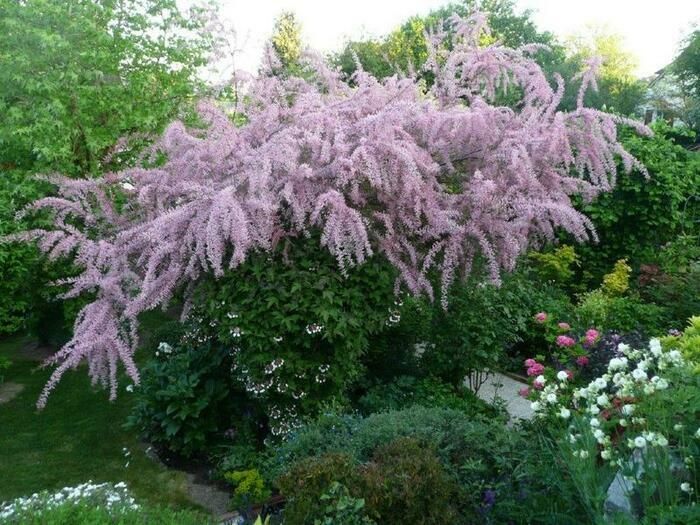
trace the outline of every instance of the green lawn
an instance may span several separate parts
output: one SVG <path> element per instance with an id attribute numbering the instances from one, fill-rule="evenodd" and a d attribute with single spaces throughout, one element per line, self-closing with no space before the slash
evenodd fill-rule
<path id="1" fill-rule="evenodd" d="M 119 397 L 116 402 L 108 402 L 108 392 L 91 387 L 85 368 L 66 374 L 50 397 L 47 407 L 39 413 L 35 407 L 37 398 L 50 373 L 49 369 L 38 369 L 38 363 L 18 357 L 18 349 L 27 339 L 16 338 L 0 341 L 0 354 L 13 359 L 13 365 L 5 374 L 5 380 L 25 385 L 25 389 L 9 403 L 0 404 L 0 502 L 46 489 L 54 489 L 89 481 L 125 481 L 137 499 L 181 508 L 193 506 L 187 499 L 183 474 L 167 470 L 146 456 L 144 447 L 133 432 L 124 429 L 123 424 L 130 409 L 130 394 L 124 390 L 125 383 L 121 385 Z M 130 450 L 130 456 L 126 459 L 123 448 Z"/>

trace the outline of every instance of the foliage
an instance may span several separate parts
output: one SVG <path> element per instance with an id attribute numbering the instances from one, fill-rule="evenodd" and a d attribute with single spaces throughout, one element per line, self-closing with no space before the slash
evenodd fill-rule
<path id="1" fill-rule="evenodd" d="M 301 27 L 294 13 L 287 11 L 278 16 L 275 22 L 272 36 L 270 40 L 272 48 L 274 51 L 277 59 L 280 63 L 280 72 L 299 72 L 300 66 L 300 60 L 302 52 Z"/>
<path id="2" fill-rule="evenodd" d="M 285 522 L 291 525 L 311 522 L 309 518 L 323 510 L 322 493 L 338 479 L 348 488 L 352 498 L 364 500 L 368 515 L 380 522 L 419 523 L 443 523 L 456 517 L 454 496 L 457 492 L 455 481 L 446 472 L 434 452 L 414 439 L 404 438 L 391 443 L 379 446 L 372 456 L 371 462 L 361 466 L 354 466 L 346 457 L 337 473 L 330 468 L 344 456 L 328 455 L 298 464 L 280 479 L 280 491 L 290 499 L 285 511 Z"/>
<path id="3" fill-rule="evenodd" d="M 311 523 L 321 512 L 323 507 L 320 501 L 321 496 L 331 487 L 334 482 L 338 482 L 348 487 L 357 487 L 359 483 L 359 473 L 355 471 L 351 458 L 344 454 L 325 454 L 319 453 L 319 457 L 310 457 L 294 465 L 292 469 L 277 478 L 276 484 L 280 491 L 287 499 L 284 511 L 284 521 L 290 525 Z"/>
<path id="4" fill-rule="evenodd" d="M 681 351 L 686 361 L 695 365 L 695 372 L 700 373 L 700 316 L 695 316 L 688 319 L 688 325 L 683 332 L 678 335 L 674 335 L 668 336 L 662 339 L 663 347 L 672 348 L 676 348 Z"/>
<path id="5" fill-rule="evenodd" d="M 356 403 L 361 413 L 365 415 L 388 410 L 398 410 L 415 405 L 419 405 L 427 407 L 455 409 L 467 414 L 491 414 L 497 417 L 498 411 L 481 400 L 469 390 L 463 387 L 456 387 L 433 378 L 424 378 L 420 379 L 413 376 L 400 376 L 390 383 L 380 383 L 370 388 L 360 397 Z"/>
<path id="6" fill-rule="evenodd" d="M 603 276 L 603 282 L 600 290 L 606 295 L 611 297 L 620 296 L 628 292 L 631 268 L 627 263 L 625 259 L 620 259 L 615 264 L 611 272 Z"/>
<path id="7" fill-rule="evenodd" d="M 195 8 L 186 13 L 180 11 L 175 0 L 118 0 L 90 1 L 31 0 L 26 2 L 5 1 L 0 8 L 0 31 L 5 36 L 0 44 L 3 67 L 0 73 L 0 166 L 32 171 L 57 171 L 74 176 L 99 173 L 102 168 L 102 159 L 119 138 L 127 134 L 157 132 L 194 93 L 196 70 L 204 61 L 212 43 L 205 30 L 209 11 Z"/>
<path id="8" fill-rule="evenodd" d="M 196 296 L 206 326 L 212 326 L 217 340 L 231 350 L 233 355 L 232 375 L 238 383 L 256 402 L 267 416 L 272 435 L 285 435 L 304 416 L 317 414 L 321 402 L 342 398 L 350 385 L 361 374 L 360 357 L 367 347 L 371 336 L 389 324 L 394 301 L 393 290 L 395 275 L 391 267 L 376 256 L 365 265 L 340 273 L 333 257 L 325 251 L 318 251 L 316 238 L 307 240 L 301 239 L 271 254 L 260 253 L 252 256 L 234 272 L 229 272 L 219 279 L 209 281 Z"/>
<path id="9" fill-rule="evenodd" d="M 378 251 L 399 271 L 400 281 L 412 294 L 433 296 L 432 275 L 438 274 L 444 304 L 451 283 L 477 264 L 496 282 L 502 269 L 511 270 L 532 239 L 554 238 L 555 228 L 563 228 L 579 240 L 587 239 L 592 224 L 572 208 L 570 196 L 580 194 L 590 197 L 609 189 L 615 174 L 613 159 L 622 156 L 626 169 L 637 165 L 617 141 L 615 127 L 620 118 L 581 106 L 569 113 L 557 111 L 563 87 L 554 90 L 526 47 L 515 50 L 496 45 L 477 47 L 485 26 L 482 15 L 454 21 L 456 34 L 446 55 L 440 50 L 448 34 L 431 41 L 429 66 L 435 80 L 427 98 L 417 78 L 391 79 L 382 84 L 368 74 L 357 75 L 357 89 L 344 84 L 335 72 L 314 58 L 310 80 L 261 75 L 251 80 L 242 109 L 249 122 L 238 127 L 210 104 L 199 107 L 209 129 L 188 129 L 180 122 L 172 123 L 154 148 L 165 155 L 162 165 L 150 169 L 134 168 L 92 180 L 55 179 L 60 197 L 40 200 L 32 208 L 55 210 L 55 229 L 28 232 L 14 239 L 39 239 L 39 246 L 54 259 L 73 254 L 84 272 L 69 281 L 68 298 L 91 290 L 97 297 L 78 314 L 73 338 L 51 360 L 58 365 L 37 405 L 44 406 L 48 395 L 65 371 L 87 358 L 94 381 L 110 384 L 112 398 L 116 395 L 116 368 L 121 361 L 134 382 L 139 378 L 133 358 L 138 313 L 167 303 L 182 289 L 187 294 L 200 277 L 239 267 L 253 252 L 269 252 L 278 242 L 321 230 L 320 244 L 335 257 L 343 274 Z M 490 104 L 505 81 L 522 92 L 521 103 L 511 112 Z M 593 71 L 585 73 L 580 96 L 592 81 Z M 110 200 L 117 191 L 126 201 L 118 207 Z M 630 121 L 641 133 L 646 129 Z"/>
<path id="10" fill-rule="evenodd" d="M 638 284 L 641 296 L 646 300 L 665 307 L 669 313 L 669 316 L 676 328 L 680 328 L 686 319 L 700 312 L 700 234 L 694 235 L 683 235 L 663 247 L 651 263 L 641 266 Z"/>
<path id="11" fill-rule="evenodd" d="M 251 505 L 256 505 L 264 502 L 269 498 L 271 494 L 258 470 L 253 469 L 247 470 L 240 470 L 228 472 L 224 474 L 224 478 L 234 487 L 234 493 L 231 505 L 233 509 L 247 508 Z"/>
<path id="12" fill-rule="evenodd" d="M 8 358 L 6 356 L 0 355 L 0 384 L 1 386 L 5 379 L 5 375 L 6 370 L 10 368 L 12 364 L 12 361 Z"/>
<path id="13" fill-rule="evenodd" d="M 611 192 L 599 195 L 592 203 L 580 203 L 577 208 L 587 214 L 594 223 L 599 240 L 599 244 L 588 246 L 583 245 L 578 248 L 584 281 L 597 283 L 615 261 L 626 258 L 631 266 L 636 269 L 642 264 L 654 261 L 662 246 L 674 240 L 679 234 L 697 235 L 698 219 L 700 215 L 700 200 L 696 199 L 700 191 L 700 157 L 676 144 L 673 140 L 669 126 L 660 121 L 652 125 L 655 133 L 652 137 L 639 137 L 623 132 L 622 140 L 626 147 L 645 165 L 649 172 L 649 178 L 639 171 L 618 178 L 616 187 Z"/>
<path id="14" fill-rule="evenodd" d="M 591 522 L 602 522 L 605 493 L 615 471 L 620 468 L 628 484 L 627 490 L 640 498 L 644 508 L 695 505 L 700 479 L 697 468 L 700 457 L 700 430 L 697 425 L 700 408 L 700 377 L 692 372 L 677 349 L 664 349 L 658 339 L 651 339 L 647 348 L 635 349 L 623 344 L 618 346 L 618 356 L 609 361 L 606 372 L 581 388 L 575 388 L 578 382 L 565 374 L 559 375 L 540 390 L 531 394 L 532 405 L 537 417 L 547 418 L 553 426 L 561 428 L 558 449 L 582 497 Z M 682 458 L 681 465 L 674 465 L 674 457 Z"/>
<path id="15" fill-rule="evenodd" d="M 670 67 L 671 72 L 678 78 L 686 94 L 696 103 L 692 106 L 693 112 L 683 116 L 685 120 L 691 124 L 696 130 L 700 130 L 700 105 L 697 100 L 700 100 L 700 30 L 697 29 L 687 36 L 684 43 L 684 47 L 672 63 Z"/>
<path id="16" fill-rule="evenodd" d="M 399 523 L 441 524 L 452 522 L 457 516 L 457 507 L 455 497 L 458 492 L 456 480 L 447 473 L 436 454 L 430 447 L 413 438 L 400 438 L 390 443 L 379 446 L 374 453 L 371 462 L 366 465 L 362 472 L 365 487 L 363 492 L 370 516 L 381 522 L 395 521 Z"/>
<path id="17" fill-rule="evenodd" d="M 432 31 L 439 27 L 453 15 L 467 16 L 477 10 L 486 13 L 488 24 L 492 31 L 491 36 L 480 41 L 484 44 L 500 41 L 505 46 L 516 48 L 524 44 L 536 43 L 554 46 L 554 56 L 563 59 L 563 50 L 557 46 L 551 33 L 539 31 L 532 20 L 532 13 L 528 10 L 517 12 L 514 0 L 463 0 L 430 12 L 427 16 L 413 16 L 385 37 L 347 42 L 343 50 L 333 58 L 348 79 L 357 69 L 356 56 L 363 69 L 377 78 L 385 78 L 397 73 L 406 73 L 413 69 L 432 83 L 432 75 L 421 72 L 429 56 L 429 43 L 426 37 L 426 31 Z M 540 53 L 536 56 L 541 63 L 551 66 L 551 53 Z"/>
<path id="18" fill-rule="evenodd" d="M 376 523 L 365 515 L 365 499 L 352 497 L 345 486 L 337 482 L 333 482 L 326 492 L 320 496 L 320 502 L 324 503 L 325 507 L 321 510 L 322 518 L 314 518 L 314 525 L 373 525 Z"/>
<path id="19" fill-rule="evenodd" d="M 542 281 L 564 284 L 568 283 L 574 276 L 574 271 L 571 266 L 578 266 L 578 258 L 574 248 L 568 245 L 564 245 L 551 251 L 540 252 L 534 251 L 528 253 L 528 256 L 536 273 Z"/>
<path id="20" fill-rule="evenodd" d="M 237 424 L 245 407 L 245 400 L 230 377 L 231 356 L 229 351 L 210 341 L 199 342 L 189 334 L 175 347 L 164 342 L 160 344 L 154 358 L 144 366 L 141 385 L 135 390 L 136 404 L 128 419 L 129 426 L 136 429 L 150 442 L 162 446 L 171 451 L 187 456 L 203 451 L 212 438 L 233 426 L 232 421 L 238 414 Z"/>
<path id="21" fill-rule="evenodd" d="M 167 508 L 137 504 L 123 482 L 112 484 L 105 483 L 95 484 L 89 482 L 73 487 L 66 487 L 55 493 L 44 491 L 25 498 L 20 498 L 0 505 L 0 518 L 4 524 L 41 525 L 90 525 L 106 523 L 117 525 L 199 525 L 211 522 L 205 515 L 189 511 L 176 511 Z"/>
<path id="22" fill-rule="evenodd" d="M 646 303 L 634 295 L 623 297 L 611 297 L 599 290 L 595 290 L 582 295 L 576 307 L 576 316 L 581 324 L 586 325 L 603 327 L 606 329 L 627 332 L 635 330 L 641 330 L 651 334 L 662 332 L 666 328 L 667 313 L 665 308 L 652 303 Z"/>
<path id="23" fill-rule="evenodd" d="M 587 29 L 587 33 L 577 35 L 568 39 L 565 43 L 568 67 L 578 70 L 588 61 L 595 59 L 601 59 L 600 73 L 597 82 L 597 90 L 591 90 L 586 95 L 586 104 L 592 107 L 605 108 L 624 115 L 629 115 L 633 114 L 642 100 L 646 89 L 646 84 L 635 77 L 635 71 L 637 64 L 634 56 L 625 49 L 620 35 L 610 33 L 602 28 L 591 27 Z M 563 103 L 565 107 L 573 108 L 576 95 L 575 89 L 570 89 Z M 572 87 L 577 87 L 575 82 Z"/>

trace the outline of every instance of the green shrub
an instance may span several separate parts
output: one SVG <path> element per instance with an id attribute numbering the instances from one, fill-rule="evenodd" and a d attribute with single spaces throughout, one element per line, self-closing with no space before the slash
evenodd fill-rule
<path id="1" fill-rule="evenodd" d="M 529 337 L 533 312 L 549 307 L 553 310 L 566 310 L 570 304 L 564 293 L 553 286 L 539 283 L 525 269 L 503 277 L 503 282 L 500 286 L 470 283 L 456 285 L 450 293 L 448 309 L 444 311 L 438 302 L 433 307 L 431 326 L 426 342 L 428 343 L 421 359 L 421 366 L 429 373 L 455 386 L 462 385 L 466 377 L 484 370 L 503 368 L 506 350 Z"/>
<path id="2" fill-rule="evenodd" d="M 277 478 L 275 482 L 280 491 L 286 498 L 286 504 L 284 510 L 284 523 L 291 525 L 305 525 L 313 522 L 315 518 L 323 512 L 324 508 L 320 498 L 336 481 L 355 491 L 360 484 L 360 476 L 352 459 L 347 454 L 321 454 L 317 457 L 308 457 L 297 463 L 290 469 Z M 350 492 L 353 497 L 357 497 L 357 493 Z"/>
<path id="3" fill-rule="evenodd" d="M 369 463 L 357 466 L 348 456 L 329 454 L 297 464 L 278 481 L 281 493 L 289 498 L 284 514 L 285 522 L 291 525 L 309 523 L 312 516 L 324 511 L 322 496 L 330 487 L 339 482 L 348 488 L 348 492 L 354 500 L 363 499 L 366 503 L 367 514 L 379 522 L 392 523 L 443 523 L 454 519 L 457 515 L 454 497 L 458 491 L 456 480 L 448 475 L 434 451 L 414 439 L 404 438 L 378 447 Z"/>
<path id="4" fill-rule="evenodd" d="M 413 376 L 401 376 L 389 383 L 377 384 L 366 391 L 358 400 L 356 404 L 362 414 L 368 415 L 377 412 L 402 409 L 415 405 L 437 408 L 451 408 L 471 415 L 478 414 L 490 415 L 494 417 L 499 417 L 499 410 L 480 399 L 471 391 L 465 387 L 456 387 L 434 378 L 417 378 Z"/>
<path id="5" fill-rule="evenodd" d="M 228 472 L 224 474 L 224 478 L 234 487 L 234 493 L 231 504 L 232 509 L 245 509 L 252 505 L 264 503 L 271 496 L 271 491 L 265 486 L 265 482 L 257 469 L 248 469 Z"/>
<path id="6" fill-rule="evenodd" d="M 612 297 L 606 295 L 600 290 L 595 290 L 581 296 L 580 300 L 576 308 L 575 316 L 581 326 L 590 326 L 601 327 L 607 330 L 613 330 L 627 332 L 638 330 L 648 334 L 662 333 L 666 327 L 668 316 L 666 309 L 655 304 L 642 301 L 638 296 Z"/>
<path id="7" fill-rule="evenodd" d="M 314 525 L 376 525 L 376 523 L 368 517 L 365 512 L 365 502 L 363 498 L 355 498 L 350 495 L 348 489 L 342 484 L 337 482 L 333 482 L 327 491 L 320 496 L 320 501 L 324 506 L 321 512 L 321 517 L 314 518 Z"/>
<path id="8" fill-rule="evenodd" d="M 231 357 L 229 351 L 210 341 L 199 342 L 183 340 L 177 347 L 162 342 L 153 359 L 141 369 L 141 385 L 135 390 L 136 402 L 134 408 L 128 419 L 128 425 L 139 430 L 148 441 L 180 454 L 187 456 L 203 451 L 212 438 L 230 428 L 241 425 L 244 420 L 241 414 L 249 407 L 245 398 L 231 378 Z"/>
<path id="9" fill-rule="evenodd" d="M 622 141 L 626 149 L 645 165 L 651 176 L 647 179 L 638 171 L 619 177 L 613 191 L 600 194 L 592 203 L 579 203 L 578 208 L 592 219 L 600 242 L 576 247 L 581 263 L 582 276 L 586 282 L 598 284 L 603 275 L 615 261 L 626 258 L 634 269 L 653 260 L 660 248 L 683 233 L 697 236 L 700 214 L 700 200 L 696 199 L 700 192 L 700 156 L 674 143 L 673 130 L 666 123 L 658 122 L 654 124 L 654 137 L 638 136 L 626 130 L 621 131 Z"/>
<path id="10" fill-rule="evenodd" d="M 454 523 L 458 515 L 458 496 L 459 490 L 456 480 L 448 474 L 434 451 L 429 447 L 412 438 L 401 438 L 386 445 L 379 446 L 374 453 L 372 460 L 362 468 L 364 495 L 370 516 L 379 522 L 390 523 L 435 524 Z"/>
<path id="11" fill-rule="evenodd" d="M 572 266 L 578 266 L 578 257 L 573 247 L 568 245 L 564 245 L 560 247 L 547 252 L 529 252 L 528 256 L 537 275 L 542 280 L 548 282 L 554 282 L 558 284 L 568 284 L 574 276 L 575 272 Z"/>
<path id="12" fill-rule="evenodd" d="M 197 303 L 205 326 L 211 325 L 214 337 L 233 352 L 233 376 L 264 411 L 273 436 L 281 436 L 297 425 L 302 416 L 317 414 L 322 403 L 344 398 L 350 386 L 362 373 L 360 358 L 368 346 L 370 337 L 390 324 L 395 306 L 394 288 L 395 274 L 388 264 L 376 259 L 348 271 L 345 277 L 338 269 L 337 261 L 325 250 L 319 250 L 313 239 L 300 239 L 295 243 L 272 254 L 255 254 L 233 272 L 200 287 Z"/>
<path id="13" fill-rule="evenodd" d="M 680 350 L 686 360 L 693 365 L 696 372 L 700 372 L 700 316 L 694 316 L 689 319 L 688 324 L 683 333 L 677 336 L 671 336 L 661 339 L 664 346 L 668 348 L 676 348 Z"/>

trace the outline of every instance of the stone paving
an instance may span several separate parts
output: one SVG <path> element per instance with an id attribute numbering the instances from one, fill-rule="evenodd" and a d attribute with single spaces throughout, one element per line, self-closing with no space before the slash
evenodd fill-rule
<path id="1" fill-rule="evenodd" d="M 511 417 L 511 421 L 518 419 L 531 419 L 533 415 L 533 411 L 530 407 L 530 402 L 519 395 L 519 390 L 527 386 L 523 383 L 503 374 L 497 373 L 490 373 L 485 381 L 478 390 L 477 395 L 485 401 L 490 402 L 499 399 L 503 401 Z"/>

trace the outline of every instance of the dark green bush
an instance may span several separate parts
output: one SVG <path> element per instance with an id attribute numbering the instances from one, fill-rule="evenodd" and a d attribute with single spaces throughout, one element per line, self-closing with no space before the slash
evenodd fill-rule
<path id="1" fill-rule="evenodd" d="M 347 272 L 346 277 L 339 271 L 337 261 L 313 239 L 299 239 L 295 244 L 282 247 L 273 254 L 255 254 L 233 272 L 203 285 L 199 291 L 197 302 L 205 326 L 211 326 L 215 338 L 234 353 L 233 377 L 259 404 L 266 415 L 273 435 L 284 435 L 297 424 L 301 416 L 318 414 L 320 404 L 333 400 L 344 400 L 350 385 L 362 375 L 360 357 L 367 348 L 371 336 L 386 328 L 395 307 L 394 286 L 395 274 L 388 264 L 377 258 Z"/>
<path id="2" fill-rule="evenodd" d="M 278 484 L 282 494 L 289 498 L 284 513 L 285 523 L 292 525 L 311 523 L 313 517 L 324 511 L 322 496 L 334 483 L 341 483 L 355 499 L 365 499 L 368 516 L 382 523 L 405 523 L 420 524 L 453 522 L 457 515 L 455 497 L 458 491 L 456 480 L 448 475 L 434 451 L 412 438 L 403 438 L 394 442 L 378 447 L 370 461 L 362 465 L 355 464 L 348 455 L 328 454 L 298 463 L 278 480 Z"/>
<path id="3" fill-rule="evenodd" d="M 166 343 L 156 351 L 155 358 L 142 368 L 140 386 L 135 389 L 136 401 L 135 406 L 128 420 L 128 425 L 139 430 L 148 441 L 164 447 L 173 452 L 187 456 L 204 451 L 212 438 L 233 427 L 237 427 L 251 420 L 251 415 L 244 419 L 243 414 L 249 405 L 230 376 L 231 356 L 228 350 L 209 341 L 195 343 L 188 343 L 172 346 Z"/>
<path id="4" fill-rule="evenodd" d="M 433 306 L 431 326 L 421 364 L 426 371 L 455 386 L 461 385 L 469 374 L 487 369 L 498 369 L 503 366 L 506 350 L 529 337 L 532 317 L 536 311 L 548 308 L 561 311 L 568 309 L 570 304 L 565 294 L 554 286 L 539 282 L 524 268 L 517 272 L 503 276 L 503 282 L 500 286 L 470 283 L 456 285 L 450 293 L 448 309 L 444 310 L 438 303 Z"/>
<path id="5" fill-rule="evenodd" d="M 402 409 L 415 405 L 438 408 L 450 408 L 469 414 L 487 414 L 497 418 L 499 414 L 498 409 L 480 399 L 471 391 L 464 386 L 458 387 L 448 384 L 434 378 L 417 378 L 413 376 L 400 376 L 390 383 L 378 384 L 370 388 L 357 400 L 356 405 L 362 414 L 368 415 L 377 412 Z"/>
<path id="6" fill-rule="evenodd" d="M 442 524 L 456 522 L 458 514 L 458 495 L 460 491 L 455 478 L 449 475 L 434 451 L 414 438 L 400 438 L 388 444 L 380 446 L 375 451 L 371 462 L 367 463 L 362 470 L 363 480 L 363 493 L 370 516 L 381 523 Z"/>
<path id="7" fill-rule="evenodd" d="M 360 485 L 361 477 L 352 458 L 345 454 L 321 454 L 317 457 L 308 457 L 296 464 L 290 469 L 277 478 L 276 484 L 280 491 L 287 499 L 284 511 L 284 523 L 291 525 L 305 525 L 313 522 L 316 517 L 320 516 L 324 509 L 321 497 L 336 481 L 351 489 L 352 496 L 357 497 L 357 489 Z"/>
<path id="8" fill-rule="evenodd" d="M 352 497 L 346 487 L 338 482 L 334 482 L 325 493 L 320 496 L 320 502 L 324 505 L 319 517 L 315 518 L 314 525 L 376 525 L 376 523 L 367 516 L 365 510 L 365 499 Z"/>
<path id="9" fill-rule="evenodd" d="M 645 165 L 651 175 L 647 180 L 638 170 L 628 175 L 621 174 L 613 191 L 602 194 L 592 203 L 579 203 L 578 208 L 590 217 L 595 226 L 600 242 L 583 245 L 577 248 L 581 264 L 581 274 L 585 281 L 596 287 L 602 277 L 617 260 L 626 258 L 636 271 L 639 266 L 653 260 L 659 249 L 682 233 L 697 234 L 700 226 L 700 198 L 700 156 L 676 144 L 673 137 L 674 132 L 666 123 L 658 122 L 654 125 L 655 136 L 651 137 L 638 136 L 629 130 L 622 130 L 622 140 L 626 149 Z"/>

